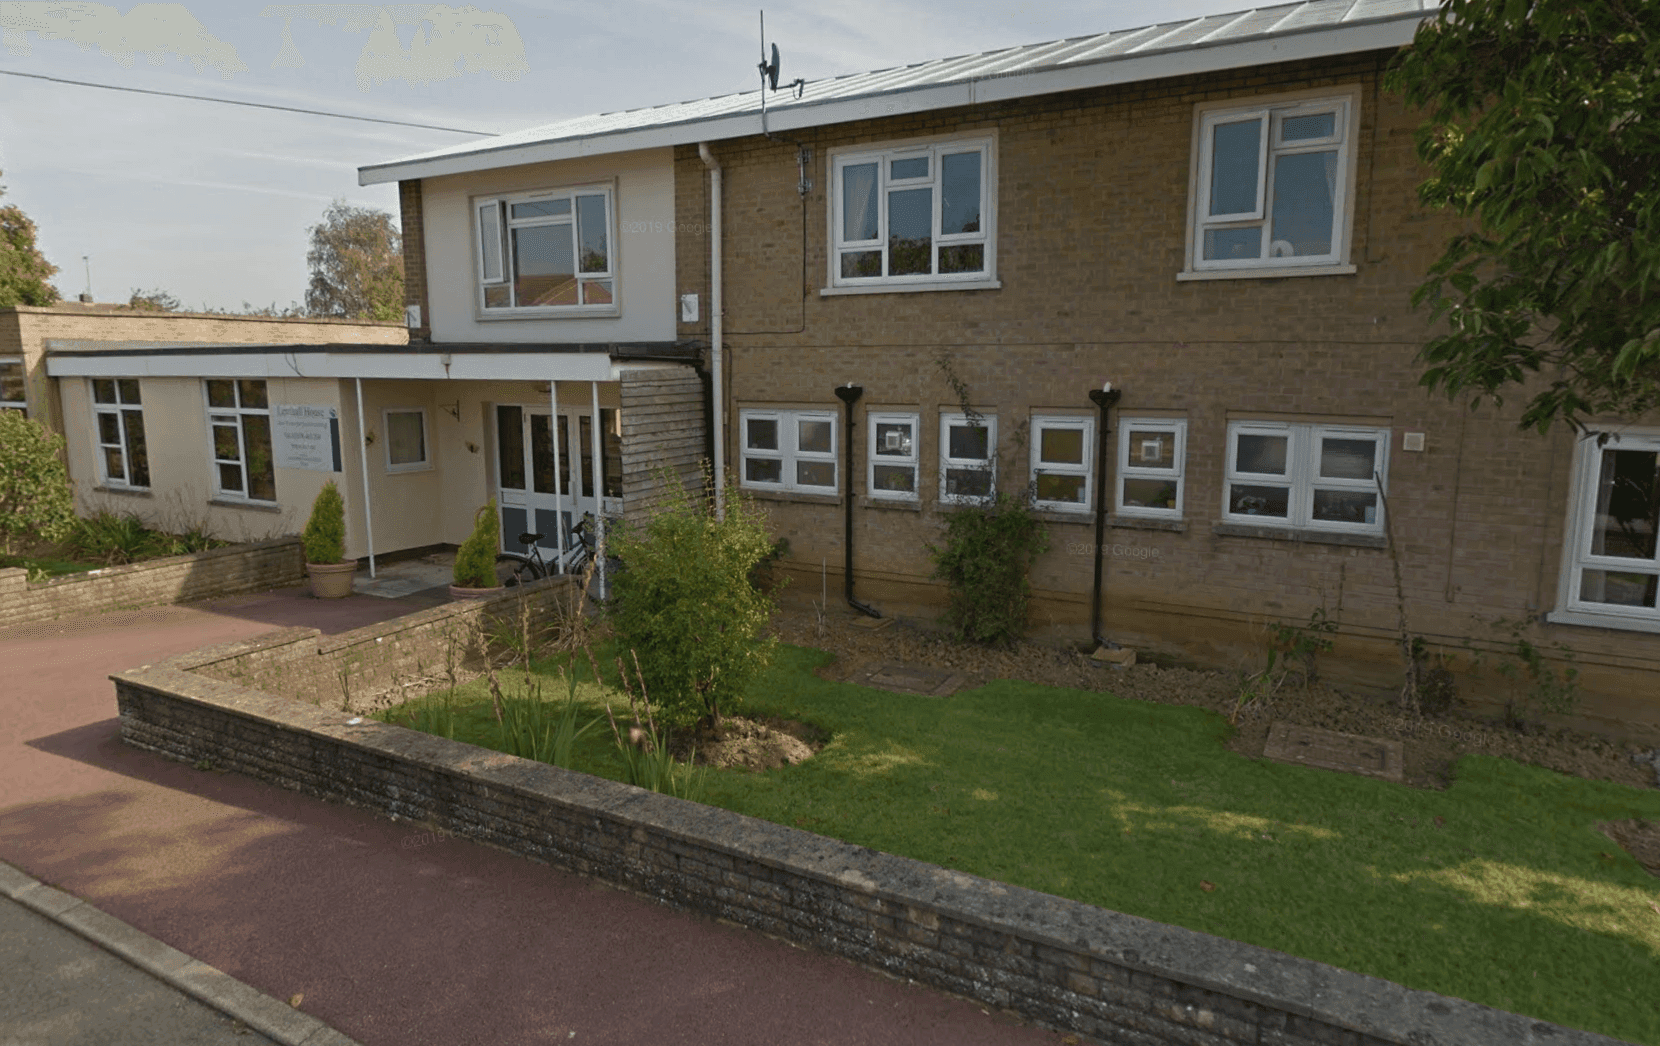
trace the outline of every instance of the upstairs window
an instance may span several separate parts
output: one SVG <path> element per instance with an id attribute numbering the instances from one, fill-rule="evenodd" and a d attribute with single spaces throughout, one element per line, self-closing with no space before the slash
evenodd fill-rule
<path id="1" fill-rule="evenodd" d="M 1334 98 L 1288 104 L 1203 111 L 1198 118 L 1197 169 L 1192 206 L 1192 270 L 1259 269 L 1339 265 L 1347 263 L 1349 169 L 1353 162 L 1352 99 Z"/>
<path id="2" fill-rule="evenodd" d="M 966 139 L 946 142 L 898 146 L 884 150 L 840 153 L 832 158 L 831 225 L 832 231 L 831 286 L 846 288 L 989 282 L 995 277 L 993 148 L 990 139 Z"/>
<path id="3" fill-rule="evenodd" d="M 22 359 L 14 357 L 0 359 L 0 410 L 15 410 L 26 413 L 26 391 L 24 365 Z"/>
<path id="4" fill-rule="evenodd" d="M 538 314 L 615 312 L 616 302 L 612 193 L 607 187 L 532 193 L 474 201 L 481 306 L 486 314 L 496 315 L 534 310 Z"/>
<path id="5" fill-rule="evenodd" d="M 128 489 L 146 489 L 150 487 L 146 441 L 139 383 L 137 379 L 93 378 L 91 382 L 97 437 L 100 476 L 107 487 Z"/>

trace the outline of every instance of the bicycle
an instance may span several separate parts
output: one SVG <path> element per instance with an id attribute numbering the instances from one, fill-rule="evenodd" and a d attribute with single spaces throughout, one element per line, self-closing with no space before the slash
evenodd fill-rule
<path id="1" fill-rule="evenodd" d="M 562 558 L 544 559 L 539 543 L 545 536 L 540 533 L 522 533 L 518 541 L 529 548 L 529 554 L 502 551 L 496 556 L 495 567 L 498 583 L 506 587 L 511 587 L 552 576 L 556 566 L 562 566 L 560 573 L 571 575 L 583 573 L 595 552 L 594 518 L 592 514 L 584 514 L 583 518 L 570 530 L 574 543 L 564 551 Z"/>

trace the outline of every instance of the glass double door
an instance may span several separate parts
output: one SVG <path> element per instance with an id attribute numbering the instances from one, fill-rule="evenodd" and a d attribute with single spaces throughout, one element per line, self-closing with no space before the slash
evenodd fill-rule
<path id="1" fill-rule="evenodd" d="M 585 514 L 593 514 L 618 515 L 621 509 L 621 483 L 620 420 L 616 409 L 600 409 L 600 498 L 596 497 L 593 472 L 594 425 L 591 411 L 582 409 L 560 410 L 557 419 L 558 447 L 554 446 L 555 420 L 548 406 L 497 405 L 496 410 L 498 487 L 503 549 L 523 553 L 529 548 L 518 540 L 522 533 L 541 533 L 540 547 L 550 559 L 558 544 L 557 528 L 564 528 L 564 548 L 572 547 L 572 528 Z M 571 469 L 574 448 L 577 469 Z"/>

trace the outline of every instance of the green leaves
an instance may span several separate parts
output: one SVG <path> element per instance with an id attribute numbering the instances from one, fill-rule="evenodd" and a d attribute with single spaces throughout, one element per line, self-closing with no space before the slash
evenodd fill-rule
<path id="1" fill-rule="evenodd" d="M 1011 644 L 1025 633 L 1030 588 L 1029 573 L 1032 562 L 1048 548 L 1048 536 L 1042 523 L 1025 501 L 1003 493 L 988 503 L 962 507 L 948 515 L 944 547 L 929 546 L 935 568 L 933 576 L 947 582 L 949 602 L 945 620 L 960 640 L 988 645 Z"/>
<path id="2" fill-rule="evenodd" d="M 1532 387 L 1523 426 L 1547 429 L 1554 420 L 1577 426 L 1591 413 L 1640 414 L 1660 401 L 1660 365 L 1650 333 L 1660 327 L 1660 299 L 1651 292 L 1660 262 L 1660 128 L 1652 116 L 1660 107 L 1660 5 L 1622 0 L 1580 5 L 1551 0 L 1449 0 L 1393 63 L 1385 84 L 1431 115 L 1415 136 L 1419 157 L 1433 172 L 1418 190 L 1421 202 L 1474 219 L 1476 233 L 1455 237 L 1412 299 L 1449 328 L 1423 348 L 1424 384 L 1453 396 L 1469 392 L 1497 398 L 1500 389 L 1542 373 L 1552 377 L 1550 387 Z"/>
<path id="3" fill-rule="evenodd" d="M 308 563 L 331 564 L 342 562 L 344 558 L 345 519 L 343 499 L 331 478 L 326 482 L 314 501 L 312 511 L 301 535 L 305 558 Z"/>
<path id="4" fill-rule="evenodd" d="M 36 225 L 16 206 L 0 206 L 0 307 L 52 305 L 59 300 L 58 290 L 48 281 L 60 270 L 48 262 L 38 248 Z M 3 187 L 0 187 L 0 196 L 4 195 Z"/>
<path id="5" fill-rule="evenodd" d="M 392 215 L 376 209 L 347 205 L 344 200 L 335 200 L 325 212 L 322 223 L 309 229 L 311 246 L 306 259 L 312 275 L 306 295 L 306 308 L 312 316 L 334 316 L 368 320 L 395 321 L 403 318 L 404 274 L 401 252 L 401 234 Z"/>
<path id="6" fill-rule="evenodd" d="M 75 522 L 72 491 L 62 459 L 63 438 L 50 432 L 40 422 L 28 419 L 20 411 L 0 410 L 0 546 L 9 556 L 15 540 L 26 537 L 50 541 L 60 540 L 69 534 Z"/>

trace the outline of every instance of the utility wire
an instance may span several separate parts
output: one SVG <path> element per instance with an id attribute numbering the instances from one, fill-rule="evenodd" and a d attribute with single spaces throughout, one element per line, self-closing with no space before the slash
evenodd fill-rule
<path id="1" fill-rule="evenodd" d="M 487 132 L 395 120 L 352 115 L 309 109 L 197 95 L 83 81 L 1 69 L 0 75 L 9 75 L 71 85 L 224 104 L 359 121 L 482 136 L 495 136 L 498 132 Z"/>

